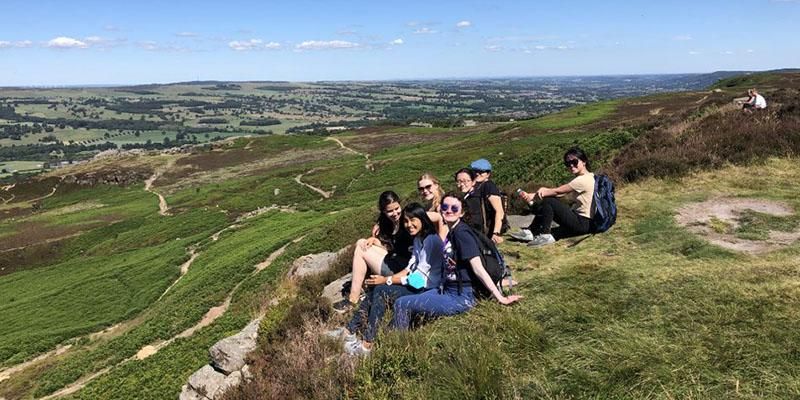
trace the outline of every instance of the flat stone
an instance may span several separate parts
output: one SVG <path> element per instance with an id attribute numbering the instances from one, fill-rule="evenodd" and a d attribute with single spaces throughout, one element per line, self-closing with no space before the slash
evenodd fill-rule
<path id="1" fill-rule="evenodd" d="M 190 376 L 188 383 L 180 395 L 180 399 L 212 399 L 216 396 L 219 389 L 227 377 L 209 365 L 206 365 Z"/>
<path id="2" fill-rule="evenodd" d="M 311 254 L 299 257 L 293 263 L 287 276 L 295 278 L 300 278 L 328 271 L 336 260 L 339 255 L 347 251 L 347 247 L 345 247 L 336 252 L 326 252 L 315 254 Z"/>
<path id="3" fill-rule="evenodd" d="M 343 284 L 348 281 L 352 280 L 352 273 L 348 273 L 348 274 L 332 282 L 325 287 L 321 295 L 323 298 L 327 298 L 332 304 L 342 300 L 343 298 L 341 293 Z"/>
<path id="4" fill-rule="evenodd" d="M 258 330 L 260 322 L 259 318 L 250 323 L 239 333 L 230 337 L 221 340 L 214 344 L 209 351 L 212 365 L 223 372 L 227 375 L 239 370 L 244 367 L 247 354 L 255 349 L 257 345 Z"/>
<path id="5" fill-rule="evenodd" d="M 510 231 L 513 232 L 520 228 L 527 228 L 533 220 L 534 216 L 532 215 L 507 215 L 507 219 L 511 227 Z"/>

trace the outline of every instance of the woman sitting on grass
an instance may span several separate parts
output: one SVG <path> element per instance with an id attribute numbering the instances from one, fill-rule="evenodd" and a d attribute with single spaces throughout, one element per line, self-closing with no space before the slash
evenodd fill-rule
<path id="1" fill-rule="evenodd" d="M 376 286 L 362 302 L 346 328 L 341 328 L 327 332 L 328 336 L 345 338 L 345 352 L 355 355 L 365 355 L 370 353 L 376 337 L 378 326 L 387 310 L 397 298 L 404 296 L 421 293 L 438 287 L 441 276 L 443 263 L 442 242 L 422 205 L 413 203 L 404 208 L 403 213 L 404 226 L 410 235 L 414 237 L 412 255 L 407 267 L 401 271 L 391 276 L 372 276 L 366 280 L 367 284 Z M 363 340 L 358 340 L 356 334 L 360 330 Z"/>
<path id="2" fill-rule="evenodd" d="M 440 209 L 443 219 L 450 229 L 443 249 L 445 258 L 442 280 L 439 290 L 428 290 L 422 293 L 401 297 L 394 302 L 394 316 L 390 327 L 400 330 L 407 330 L 413 318 L 431 318 L 462 313 L 474 307 L 476 300 L 471 284 L 473 276 L 477 278 L 501 304 L 510 305 L 523 297 L 517 295 L 505 296 L 492 281 L 481 260 L 478 242 L 468 226 L 460 220 L 463 215 L 463 203 L 460 197 L 452 192 L 444 196 Z"/>
<path id="3" fill-rule="evenodd" d="M 335 311 L 342 313 L 348 311 L 359 299 L 364 281 L 368 270 L 374 275 L 385 276 L 393 275 L 406 267 L 411 256 L 412 239 L 401 222 L 401 208 L 398 195 L 392 191 L 385 191 L 379 196 L 378 205 L 379 215 L 378 220 L 372 230 L 372 237 L 365 239 L 359 239 L 356 244 L 352 265 L 352 279 L 349 297 L 333 305 Z"/>
<path id="4" fill-rule="evenodd" d="M 534 193 L 521 192 L 519 196 L 528 202 L 539 200 L 533 207 L 535 217 L 529 227 L 511 235 L 515 239 L 529 242 L 528 246 L 540 246 L 553 243 L 558 239 L 590 233 L 591 227 L 591 208 L 595 183 L 594 174 L 589 171 L 589 162 L 585 153 L 579 147 L 573 147 L 566 152 L 563 157 L 564 166 L 576 177 L 569 182 L 556 188 L 541 187 Z M 557 198 L 570 195 L 575 197 L 572 207 L 567 205 Z M 554 220 L 559 226 L 551 232 L 551 225 Z"/>

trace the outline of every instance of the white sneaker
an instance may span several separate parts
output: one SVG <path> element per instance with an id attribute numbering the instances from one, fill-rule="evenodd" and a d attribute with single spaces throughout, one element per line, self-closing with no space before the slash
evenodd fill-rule
<path id="1" fill-rule="evenodd" d="M 529 229 L 522 228 L 519 232 L 515 232 L 510 234 L 511 237 L 516 240 L 523 241 L 529 241 L 533 240 L 534 237 L 532 233 Z"/>
<path id="2" fill-rule="evenodd" d="M 528 246 L 534 247 L 538 247 L 550 244 L 555 243 L 555 240 L 552 234 L 541 234 L 533 237 L 532 241 L 529 241 Z"/>
<path id="3" fill-rule="evenodd" d="M 371 352 L 371 350 L 364 347 L 363 345 L 363 341 L 359 340 L 353 342 L 346 342 L 344 345 L 344 350 L 348 355 L 357 356 L 368 356 Z"/>
<path id="4" fill-rule="evenodd" d="M 342 340 L 346 343 L 358 341 L 358 339 L 356 335 L 348 332 L 347 328 L 341 327 L 331 330 L 325 331 L 323 334 L 328 337 L 334 339 L 338 340 Z"/>

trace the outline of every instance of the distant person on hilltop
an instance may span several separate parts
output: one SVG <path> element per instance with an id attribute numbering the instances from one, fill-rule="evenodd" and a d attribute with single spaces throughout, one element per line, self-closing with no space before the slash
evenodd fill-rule
<path id="1" fill-rule="evenodd" d="M 749 99 L 742 104 L 742 110 L 746 113 L 751 113 L 755 110 L 762 109 L 766 109 L 767 105 L 765 98 L 757 92 L 755 88 L 753 88 L 748 90 Z"/>
<path id="2" fill-rule="evenodd" d="M 535 193 L 518 192 L 521 197 L 532 205 L 535 216 L 529 228 L 511 234 L 512 238 L 522 241 L 529 241 L 528 245 L 536 247 L 553 243 L 558 239 L 590 233 L 592 228 L 591 209 L 595 186 L 594 174 L 588 170 L 589 166 L 589 160 L 585 153 L 579 148 L 573 147 L 564 154 L 563 161 L 566 168 L 576 177 L 572 181 L 555 188 L 540 187 Z M 574 196 L 572 208 L 558 199 L 567 196 Z M 551 232 L 551 225 L 553 220 L 560 226 Z"/>

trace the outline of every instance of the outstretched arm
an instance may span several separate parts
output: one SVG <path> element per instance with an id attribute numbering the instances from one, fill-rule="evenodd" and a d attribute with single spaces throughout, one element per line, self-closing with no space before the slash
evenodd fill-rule
<path id="1" fill-rule="evenodd" d="M 504 296 L 491 279 L 491 278 L 486 271 L 481 261 L 480 257 L 476 256 L 469 260 L 470 264 L 474 272 L 487 289 L 489 289 L 494 297 L 502 304 L 507 305 L 511 304 L 523 298 L 522 296 L 518 295 Z"/>

